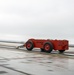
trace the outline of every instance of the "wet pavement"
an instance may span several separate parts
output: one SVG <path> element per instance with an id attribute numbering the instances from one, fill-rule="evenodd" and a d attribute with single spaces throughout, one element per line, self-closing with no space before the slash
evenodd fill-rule
<path id="1" fill-rule="evenodd" d="M 74 53 L 72 52 L 74 49 L 74 48 L 72 48 L 68 51 L 67 51 L 63 54 L 58 54 L 58 52 L 53 51 L 51 54 L 38 51 L 38 48 L 35 52 L 35 50 L 31 51 L 27 51 L 26 49 L 22 49 L 8 48 L 1 48 L 0 46 L 0 75 L 74 75 Z"/>

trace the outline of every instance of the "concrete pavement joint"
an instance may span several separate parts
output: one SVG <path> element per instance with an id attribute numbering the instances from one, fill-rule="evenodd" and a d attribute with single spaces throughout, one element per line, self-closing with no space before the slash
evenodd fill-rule
<path id="1" fill-rule="evenodd" d="M 1 66 L 8 69 L 18 72 L 24 74 L 29 75 L 33 75 L 22 71 L 17 70 L 11 67 L 8 67 L 4 65 L 0 65 Z"/>

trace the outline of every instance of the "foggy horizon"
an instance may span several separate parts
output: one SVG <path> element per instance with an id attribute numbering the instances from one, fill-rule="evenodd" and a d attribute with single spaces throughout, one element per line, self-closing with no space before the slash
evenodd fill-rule
<path id="1" fill-rule="evenodd" d="M 0 40 L 17 41 L 24 41 L 30 38 L 43 39 L 67 39 L 71 42 L 69 43 L 74 43 L 74 35 L 73 37 L 74 29 L 74 0 L 61 0 L 63 1 L 59 0 L 26 0 L 28 1 L 24 0 L 1 0 L 0 3 Z"/>

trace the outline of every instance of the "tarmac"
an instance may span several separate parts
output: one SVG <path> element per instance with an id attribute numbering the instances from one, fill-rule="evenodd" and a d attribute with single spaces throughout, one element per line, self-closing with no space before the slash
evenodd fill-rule
<path id="1" fill-rule="evenodd" d="M 4 46 L 2 47 L 1 45 L 0 50 L 0 75 L 74 75 L 74 48 L 71 48 L 63 54 L 59 54 L 58 51 L 54 51 L 51 53 L 40 52 L 40 50 L 38 49 L 33 49 L 33 51 L 27 51 L 25 48 L 21 49 L 16 49 L 13 47 L 4 47 Z"/>

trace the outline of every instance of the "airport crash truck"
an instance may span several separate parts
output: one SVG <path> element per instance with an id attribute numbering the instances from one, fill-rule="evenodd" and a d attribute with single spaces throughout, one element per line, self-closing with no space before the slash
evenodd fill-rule
<path id="1" fill-rule="evenodd" d="M 22 46 L 26 47 L 27 50 L 32 51 L 33 48 L 40 48 L 41 52 L 46 52 L 51 53 L 52 50 L 58 50 L 60 52 L 58 53 L 63 53 L 66 49 L 67 51 L 69 47 L 68 44 L 68 40 L 54 40 L 46 39 L 48 40 L 40 39 L 30 39 Z"/>

